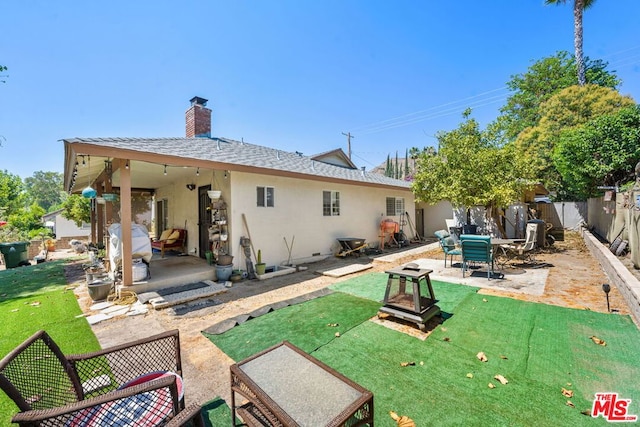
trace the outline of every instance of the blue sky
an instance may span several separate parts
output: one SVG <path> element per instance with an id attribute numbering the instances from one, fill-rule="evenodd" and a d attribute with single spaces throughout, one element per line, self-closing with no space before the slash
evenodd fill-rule
<path id="1" fill-rule="evenodd" d="M 508 94 L 505 85 L 512 75 L 525 72 L 532 62 L 564 49 L 573 53 L 572 0 L 563 6 L 545 6 L 543 0 L 444 1 L 366 0 L 233 0 L 130 1 L 4 0 L 1 7 L 0 64 L 10 67 L 0 85 L 0 169 L 25 178 L 39 170 L 63 172 L 63 137 L 184 137 L 184 113 L 192 96 L 206 97 L 213 112 L 213 136 L 226 137 L 309 155 L 340 148 L 347 152 L 346 132 L 352 132 L 352 161 L 369 169 L 410 148 L 434 145 L 436 132 L 456 128 L 466 107 L 473 107 L 473 116 L 485 125 L 496 117 Z M 639 0 L 598 0 L 584 15 L 584 51 L 589 58 L 606 60 L 623 80 L 620 91 L 640 101 L 640 39 L 636 30 L 640 11 Z"/>

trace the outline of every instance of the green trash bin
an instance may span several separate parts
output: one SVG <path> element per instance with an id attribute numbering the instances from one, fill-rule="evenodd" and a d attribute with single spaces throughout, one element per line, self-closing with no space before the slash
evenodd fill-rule
<path id="1" fill-rule="evenodd" d="M 3 254 L 6 266 L 7 269 L 29 264 L 28 257 L 28 249 L 27 249 L 31 242 L 13 242 L 11 243 L 0 243 L 0 253 Z"/>

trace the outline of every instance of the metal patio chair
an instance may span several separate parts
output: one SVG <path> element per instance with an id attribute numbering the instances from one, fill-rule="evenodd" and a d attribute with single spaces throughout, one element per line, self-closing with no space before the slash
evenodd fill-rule
<path id="1" fill-rule="evenodd" d="M 465 277 L 465 273 L 469 266 L 469 263 L 485 263 L 488 265 L 487 274 L 487 278 L 490 279 L 493 274 L 494 268 L 493 250 L 492 248 L 490 236 L 474 235 L 463 235 L 460 236 L 462 256 L 462 266 L 463 278 Z"/>
<path id="2" fill-rule="evenodd" d="M 196 426 L 203 426 L 200 407 L 196 403 L 185 408 L 182 392 L 182 373 L 178 329 L 132 342 L 86 354 L 65 356 L 57 345 L 45 331 L 39 331 L 18 346 L 0 361 L 0 388 L 14 401 L 20 412 L 13 416 L 12 422 L 24 426 L 89 426 L 93 425 L 144 426 L 160 425 L 179 426 L 189 422 Z"/>
<path id="3" fill-rule="evenodd" d="M 538 261 L 535 258 L 535 254 L 537 247 L 537 229 L 538 225 L 533 223 L 526 224 L 526 239 L 524 243 L 511 245 L 502 245 L 502 248 L 506 250 L 507 255 L 509 262 L 513 260 L 519 260 L 525 263 L 534 264 Z"/>
<path id="4" fill-rule="evenodd" d="M 443 230 L 439 230 L 433 233 L 439 239 L 440 245 L 445 255 L 445 268 L 448 255 L 450 258 L 450 265 L 453 266 L 453 257 L 462 255 L 461 249 L 456 247 L 454 239 L 450 235 L 447 231 Z"/>

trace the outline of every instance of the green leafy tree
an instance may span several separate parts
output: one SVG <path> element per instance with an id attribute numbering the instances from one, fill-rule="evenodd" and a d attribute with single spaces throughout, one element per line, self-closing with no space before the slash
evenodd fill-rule
<path id="1" fill-rule="evenodd" d="M 537 125 L 527 128 L 520 133 L 515 143 L 517 151 L 523 155 L 519 157 L 519 162 L 531 162 L 533 176 L 528 178 L 541 180 L 549 190 L 556 192 L 561 200 L 569 197 L 563 188 L 561 176 L 555 166 L 553 159 L 555 144 L 563 131 L 582 125 L 599 116 L 613 113 L 625 107 L 635 105 L 634 99 L 623 95 L 613 89 L 596 85 L 588 84 L 584 86 L 574 85 L 558 91 L 539 106 L 540 119 Z"/>
<path id="2" fill-rule="evenodd" d="M 395 155 L 394 172 L 394 176 L 392 176 L 396 179 L 399 179 L 399 173 L 400 175 L 399 169 L 398 158 L 398 154 L 397 150 Z"/>
<path id="3" fill-rule="evenodd" d="M 577 65 L 577 74 L 578 84 L 582 86 L 587 83 L 585 75 L 585 64 L 583 54 L 583 11 L 594 4 L 596 0 L 573 0 L 574 30 L 574 38 L 575 58 Z M 546 5 L 553 4 L 558 5 L 567 3 L 567 0 L 545 0 Z"/>
<path id="4" fill-rule="evenodd" d="M 385 176 L 390 177 L 392 177 L 392 167 L 390 157 L 389 153 L 386 161 Z"/>
<path id="5" fill-rule="evenodd" d="M 419 156 L 421 152 L 421 151 L 419 148 L 415 147 L 411 147 L 409 150 L 409 155 L 411 159 L 417 159 Z"/>
<path id="6" fill-rule="evenodd" d="M 91 204 L 90 199 L 85 198 L 77 194 L 71 194 L 63 203 L 63 209 L 62 216 L 67 219 L 72 220 L 79 227 L 81 227 L 83 223 L 89 223 L 91 220 Z"/>
<path id="7" fill-rule="evenodd" d="M 614 113 L 598 117 L 582 126 L 569 129 L 561 133 L 553 158 L 556 166 L 571 193 L 577 198 L 582 200 L 599 195 L 598 185 L 612 186 L 633 180 L 635 166 L 640 159 L 640 106 L 636 105 L 621 109 Z"/>
<path id="8" fill-rule="evenodd" d="M 0 172 L 0 210 L 0 216 L 8 217 L 19 209 L 24 206 L 24 197 L 23 182 L 19 176 L 11 174 L 6 170 Z"/>
<path id="9" fill-rule="evenodd" d="M 507 206 L 520 198 L 522 191 L 530 186 L 519 177 L 527 172 L 515 169 L 515 151 L 512 145 L 501 146 L 495 143 L 490 133 L 481 131 L 476 120 L 470 118 L 471 110 L 466 110 L 463 114 L 464 121 L 455 130 L 437 133 L 440 148 L 437 154 L 431 155 L 425 152 L 418 159 L 416 173 L 412 188 L 418 200 L 433 204 L 443 200 L 449 200 L 454 208 L 467 208 L 467 221 L 469 221 L 469 209 L 474 206 L 484 206 L 498 225 L 496 208 Z"/>
<path id="10" fill-rule="evenodd" d="M 28 232 L 42 228 L 42 216 L 47 212 L 35 202 L 28 207 L 19 209 L 8 217 L 8 223 L 20 230 Z"/>
<path id="11" fill-rule="evenodd" d="M 405 178 L 409 176 L 410 172 L 409 166 L 408 162 L 409 158 L 408 150 L 407 149 L 405 153 L 404 166 L 404 173 L 403 177 Z"/>
<path id="12" fill-rule="evenodd" d="M 55 172 L 36 171 L 32 177 L 25 178 L 24 182 L 26 189 L 28 199 L 32 202 L 38 203 L 46 212 L 50 212 L 53 207 L 60 205 L 63 199 L 63 174 Z"/>
<path id="13" fill-rule="evenodd" d="M 553 56 L 547 57 L 537 61 L 531 65 L 525 73 L 512 76 L 507 86 L 513 93 L 507 99 L 506 103 L 500 110 L 501 114 L 491 126 L 493 132 L 502 136 L 507 141 L 514 141 L 519 133 L 527 128 L 537 125 L 540 119 L 539 106 L 559 90 L 577 84 L 575 59 L 567 51 L 560 51 Z M 585 57 L 586 77 L 587 83 L 593 84 L 614 89 L 620 84 L 619 78 L 612 72 L 605 70 L 608 64 L 600 60 L 592 61 Z"/>

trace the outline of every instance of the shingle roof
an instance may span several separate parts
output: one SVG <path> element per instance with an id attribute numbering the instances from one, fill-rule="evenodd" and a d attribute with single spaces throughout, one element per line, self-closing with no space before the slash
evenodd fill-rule
<path id="1" fill-rule="evenodd" d="M 355 182 L 405 188 L 409 189 L 412 183 L 391 178 L 375 173 L 332 165 L 314 160 L 311 157 L 258 145 L 222 138 L 129 138 L 116 137 L 112 138 L 76 138 L 64 139 L 65 143 L 72 144 L 76 143 L 89 144 L 116 149 L 135 151 L 191 159 L 209 161 L 285 172 L 312 176 L 323 177 Z"/>

